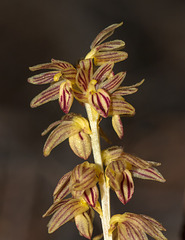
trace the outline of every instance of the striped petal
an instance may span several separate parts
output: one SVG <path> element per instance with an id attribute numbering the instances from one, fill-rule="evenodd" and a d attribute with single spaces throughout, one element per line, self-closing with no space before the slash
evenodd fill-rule
<path id="1" fill-rule="evenodd" d="M 89 80 L 87 71 L 81 68 L 81 69 L 78 70 L 77 74 L 76 83 L 78 87 L 82 92 L 82 93 L 87 91 L 88 85 L 90 81 L 90 78 Z"/>
<path id="2" fill-rule="evenodd" d="M 110 51 L 108 52 L 97 52 L 94 56 L 94 64 L 97 66 L 99 66 L 107 62 L 111 61 L 115 63 L 122 61 L 126 59 L 127 59 L 128 55 L 126 52 L 120 51 Z"/>
<path id="3" fill-rule="evenodd" d="M 98 83 L 100 83 L 105 80 L 105 79 L 109 77 L 109 76 L 112 71 L 114 64 L 113 62 L 110 62 L 106 63 L 102 65 L 97 69 L 92 78 L 96 80 L 97 80 Z"/>
<path id="4" fill-rule="evenodd" d="M 65 81 L 60 85 L 59 98 L 59 104 L 64 113 L 68 113 L 72 105 L 74 97 L 73 96 L 72 89 L 72 85 L 70 81 L 68 80 L 66 81 Z"/>
<path id="5" fill-rule="evenodd" d="M 94 187 L 90 188 L 85 191 L 84 190 L 83 196 L 84 200 L 88 203 L 89 206 L 94 207 L 95 207 L 99 197 L 99 192 L 97 186 L 95 185 Z"/>
<path id="6" fill-rule="evenodd" d="M 135 109 L 132 105 L 127 102 L 120 96 L 116 96 L 112 97 L 111 95 L 111 102 L 109 110 L 109 114 L 110 116 L 117 115 L 128 115 L 133 116 L 135 113 Z"/>
<path id="7" fill-rule="evenodd" d="M 54 80 L 54 76 L 58 73 L 60 72 L 58 71 L 49 71 L 51 72 L 47 72 L 35 75 L 29 78 L 28 77 L 28 82 L 32 84 L 39 84 L 37 85 L 52 83 Z"/>
<path id="8" fill-rule="evenodd" d="M 142 229 L 137 227 L 134 225 L 130 223 L 125 222 L 118 224 L 118 239 L 120 240 L 124 239 L 122 240 L 137 240 L 135 239 L 140 240 L 148 240 L 147 236 L 146 235 Z"/>
<path id="9" fill-rule="evenodd" d="M 69 138 L 69 144 L 74 153 L 81 158 L 87 160 L 91 153 L 91 141 L 90 136 L 82 131 L 79 131 L 81 132 L 75 134 L 70 137 Z"/>
<path id="10" fill-rule="evenodd" d="M 146 169 L 147 168 L 151 166 L 151 163 L 140 158 L 130 154 L 124 152 L 121 157 L 121 159 L 125 162 L 127 162 L 136 168 Z"/>
<path id="11" fill-rule="evenodd" d="M 49 125 L 48 128 L 43 131 L 41 135 L 44 136 L 45 135 L 55 127 L 58 125 L 63 121 L 61 120 L 57 120 L 59 121 L 56 121 Z"/>
<path id="12" fill-rule="evenodd" d="M 81 130 L 77 125 L 70 121 L 63 121 L 58 127 L 53 130 L 47 139 L 44 146 L 43 150 L 44 156 L 48 156 L 53 148 L 54 148 L 65 140 L 69 137 L 75 134 Z"/>
<path id="13" fill-rule="evenodd" d="M 93 225 L 90 217 L 87 212 L 85 212 L 83 213 L 78 215 L 74 218 L 76 226 L 81 236 L 82 236 L 88 239 L 91 239 L 93 231 Z"/>
<path id="14" fill-rule="evenodd" d="M 91 47 L 91 49 L 95 47 L 105 40 L 113 34 L 115 29 L 121 26 L 123 24 L 122 22 L 118 24 L 113 24 L 107 27 L 99 33 L 91 44 L 90 49 Z"/>
<path id="15" fill-rule="evenodd" d="M 133 176 L 139 178 L 144 179 L 157 181 L 161 182 L 165 182 L 166 181 L 161 174 L 156 168 L 152 167 L 144 169 L 140 168 L 132 168 L 132 172 Z"/>
<path id="16" fill-rule="evenodd" d="M 55 231 L 61 226 L 72 219 L 76 216 L 88 210 L 89 207 L 88 206 L 86 203 L 82 203 L 79 199 L 70 199 L 67 203 L 61 206 L 55 213 L 49 222 L 48 227 L 48 232 L 51 233 Z"/>
<path id="17" fill-rule="evenodd" d="M 121 40 L 115 40 L 107 42 L 106 42 L 96 47 L 96 50 L 99 51 L 106 51 L 119 50 L 123 48 L 124 48 L 125 44 L 125 42 Z"/>
<path id="18" fill-rule="evenodd" d="M 53 196 L 54 201 L 58 201 L 61 200 L 70 193 L 70 187 L 69 185 L 72 171 L 71 173 L 71 171 L 67 173 L 59 180 L 59 181 L 54 191 Z"/>
<path id="19" fill-rule="evenodd" d="M 112 125 L 119 138 L 121 139 L 123 138 L 124 130 L 123 132 L 123 127 L 121 119 L 119 115 L 113 115 L 112 120 Z"/>
<path id="20" fill-rule="evenodd" d="M 88 102 L 88 99 L 86 94 L 84 91 L 83 93 L 78 90 L 73 88 L 73 94 L 74 96 L 79 102 L 86 103 Z"/>
<path id="21" fill-rule="evenodd" d="M 81 164 L 76 166 L 73 171 L 71 177 L 71 191 L 73 196 L 76 197 L 80 197 L 84 192 L 86 190 L 95 186 L 98 180 L 96 172 L 96 169 L 94 164 L 90 164 L 87 162 L 85 162 Z"/>
<path id="22" fill-rule="evenodd" d="M 144 232 L 145 232 L 149 235 L 155 239 L 167 240 L 167 238 L 160 232 L 165 230 L 161 224 L 156 221 L 156 220 L 151 218 L 144 215 L 139 215 L 131 213 L 126 213 L 126 218 L 128 222 L 130 225 L 132 224 L 136 226 L 137 227 L 142 228 Z"/>
<path id="23" fill-rule="evenodd" d="M 89 104 L 102 116 L 106 118 L 108 116 L 108 112 L 110 104 L 110 97 L 108 93 L 104 90 L 102 89 L 98 89 L 98 91 L 94 93 L 93 92 L 89 94 Z"/>
<path id="24" fill-rule="evenodd" d="M 82 92 L 82 93 L 87 91 L 88 85 L 92 78 L 93 70 L 93 66 L 92 59 L 84 59 L 86 60 L 81 60 L 79 64 L 79 68 L 77 72 L 76 83 L 76 84 L 78 87 Z"/>
<path id="25" fill-rule="evenodd" d="M 129 170 L 126 169 L 123 173 L 123 179 L 120 183 L 120 188 L 119 190 L 115 190 L 115 192 L 120 201 L 124 204 L 125 204 L 131 199 L 134 192 L 134 183 L 132 177 L 132 176 Z"/>
<path id="26" fill-rule="evenodd" d="M 123 151 L 123 147 L 119 146 L 113 146 L 111 147 L 110 147 L 102 151 L 102 158 L 103 162 L 106 166 L 112 162 L 113 161 L 117 160 L 122 155 Z"/>
<path id="27" fill-rule="evenodd" d="M 109 78 L 105 81 L 100 84 L 99 87 L 104 89 L 108 92 L 111 93 L 113 92 L 120 86 L 124 79 L 126 75 L 126 72 L 121 72 L 119 73 L 114 76 Z"/>
<path id="28" fill-rule="evenodd" d="M 33 71 L 45 69 L 63 70 L 70 69 L 74 69 L 73 65 L 67 62 L 53 59 L 52 58 L 51 63 L 47 63 L 41 64 L 36 65 L 29 68 L 32 72 Z"/>
<path id="29" fill-rule="evenodd" d="M 131 198 L 133 194 L 134 190 L 134 185 L 131 173 L 130 172 L 128 169 L 125 169 L 124 165 L 121 161 L 117 160 L 119 161 L 115 161 L 109 164 L 106 169 L 106 175 L 109 179 L 109 183 L 111 187 L 115 192 L 120 201 L 124 204 L 126 204 Z"/>
<path id="30" fill-rule="evenodd" d="M 60 86 L 61 82 L 58 82 L 54 84 L 49 87 L 45 90 L 43 91 L 35 97 L 33 99 L 30 104 L 31 107 L 34 108 L 46 103 L 50 101 L 54 101 L 54 100 L 58 99 Z"/>
<path id="31" fill-rule="evenodd" d="M 138 91 L 138 90 L 137 86 L 138 87 L 145 81 L 144 80 L 140 81 L 140 82 L 136 84 L 131 86 L 126 86 L 120 87 L 111 95 L 114 96 L 120 96 L 129 95 L 134 93 Z"/>
<path id="32" fill-rule="evenodd" d="M 45 218 L 43 217 L 49 216 L 56 212 L 61 206 L 66 204 L 69 200 L 69 199 L 64 199 L 60 201 L 55 201 L 46 212 L 47 213 L 44 213 L 42 217 Z M 71 199 L 73 198 L 69 198 Z"/>

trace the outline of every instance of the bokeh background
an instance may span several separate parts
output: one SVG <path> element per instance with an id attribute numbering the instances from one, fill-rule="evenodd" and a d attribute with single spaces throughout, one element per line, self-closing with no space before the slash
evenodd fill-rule
<path id="1" fill-rule="evenodd" d="M 52 203 L 52 192 L 59 179 L 68 171 L 81 162 L 70 150 L 67 141 L 63 143 L 52 152 L 50 156 L 45 159 L 42 155 L 42 149 L 45 139 L 39 135 L 50 123 L 61 118 L 63 114 L 60 110 L 57 102 L 49 103 L 36 109 L 30 109 L 29 104 L 33 97 L 46 87 L 29 85 L 26 79 L 32 75 L 27 67 L 40 63 L 49 62 L 51 58 L 69 61 L 74 64 L 88 52 L 90 44 L 94 38 L 102 29 L 111 24 L 123 21 L 124 25 L 115 32 L 114 37 L 126 41 L 126 50 L 129 54 L 129 58 L 124 62 L 118 64 L 119 70 L 127 70 L 125 85 L 131 85 L 145 78 L 145 82 L 140 88 L 139 92 L 125 98 L 136 107 L 136 117 L 123 119 L 125 131 L 124 139 L 120 142 L 111 128 L 110 119 L 102 121 L 102 127 L 115 144 L 120 144 L 124 146 L 125 151 L 135 154 L 146 160 L 157 161 L 163 163 L 159 169 L 167 180 L 166 184 L 135 179 L 135 193 L 129 203 L 125 207 L 120 203 L 112 191 L 112 213 L 115 214 L 127 211 L 149 215 L 163 223 L 167 230 L 166 235 L 169 240 L 183 240 L 182 234 L 185 203 L 183 194 L 185 183 L 185 42 L 185 0 L 165 0 L 161 1 L 143 0 L 137 1 L 113 0 L 93 0 L 33 0 L 29 1 L 19 0 L 1 0 L 0 5 L 0 25 L 1 33 L 0 42 L 1 62 L 0 79 L 1 83 L 0 106 L 0 240 L 40 240 L 81 239 L 73 223 L 68 223 L 51 235 L 48 235 L 46 225 L 50 218 L 42 219 L 42 215 Z M 76 102 L 71 110 L 75 112 L 83 112 L 82 107 Z M 98 219 L 95 224 L 95 234 L 102 232 Z M 102 147 L 107 146 L 102 141 Z"/>

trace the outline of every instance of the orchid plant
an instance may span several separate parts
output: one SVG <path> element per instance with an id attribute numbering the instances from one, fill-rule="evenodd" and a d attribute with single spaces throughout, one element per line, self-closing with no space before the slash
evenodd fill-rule
<path id="1" fill-rule="evenodd" d="M 130 86 L 121 86 L 127 72 L 114 73 L 114 65 L 118 62 L 124 61 L 127 57 L 127 52 L 121 51 L 126 44 L 121 40 L 114 40 L 106 42 L 104 41 L 113 34 L 116 28 L 120 27 L 122 23 L 110 25 L 99 33 L 91 44 L 90 51 L 84 59 L 80 60 L 77 66 L 74 66 L 68 62 L 52 59 L 50 63 L 40 64 L 29 68 L 31 71 L 42 70 L 50 70 L 33 76 L 28 79 L 29 83 L 41 85 L 42 84 L 49 84 L 49 87 L 36 96 L 31 102 L 31 107 L 35 108 L 50 101 L 58 100 L 60 107 L 65 114 L 61 119 L 51 124 L 42 134 L 43 135 L 50 133 L 45 143 L 43 150 L 44 156 L 48 156 L 54 148 L 67 139 L 72 150 L 77 156 L 85 161 L 63 176 L 59 181 L 53 193 L 53 203 L 43 216 L 53 215 L 50 220 L 48 226 L 48 232 L 51 233 L 55 231 L 70 220 L 74 220 L 80 235 L 88 239 L 92 239 L 93 229 L 93 220 L 96 211 L 101 219 L 103 233 L 93 238 L 97 240 L 103 238 L 106 240 L 146 240 L 148 235 L 157 240 L 163 240 L 167 239 L 162 233 L 165 229 L 161 224 L 152 218 L 145 215 L 137 214 L 126 212 L 122 214 L 118 214 L 111 217 L 110 208 L 110 188 L 114 191 L 120 201 L 125 204 L 132 198 L 134 191 L 134 184 L 133 177 L 161 182 L 166 181 L 156 168 L 160 165 L 159 163 L 147 161 L 125 152 L 122 146 L 112 146 L 106 149 L 102 150 L 100 144 L 100 136 L 104 136 L 99 125 L 101 120 L 108 117 L 112 117 L 112 124 L 113 128 L 120 139 L 123 137 L 123 128 L 121 117 L 135 115 L 135 108 L 125 100 L 124 96 L 135 93 L 144 80 Z M 87 118 L 75 113 L 69 113 L 74 99 L 81 103 L 85 107 L 87 114 Z M 93 152 L 94 164 L 87 161 L 91 153 Z"/>

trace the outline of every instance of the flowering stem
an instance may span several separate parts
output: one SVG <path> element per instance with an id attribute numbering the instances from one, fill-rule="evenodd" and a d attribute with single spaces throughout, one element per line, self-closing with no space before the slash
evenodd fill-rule
<path id="1" fill-rule="evenodd" d="M 99 128 L 98 123 L 99 119 L 99 115 L 87 102 L 85 105 L 92 133 L 91 135 L 91 139 L 93 154 L 95 163 L 98 164 L 102 171 L 104 171 L 103 168 L 103 164 L 102 160 L 100 143 Z M 99 182 L 101 197 L 102 214 L 101 218 L 102 226 L 103 230 L 104 240 L 112 240 L 112 235 L 111 237 L 108 233 L 110 218 L 110 198 L 109 187 L 106 183 L 104 175 L 103 176 L 100 182 Z"/>

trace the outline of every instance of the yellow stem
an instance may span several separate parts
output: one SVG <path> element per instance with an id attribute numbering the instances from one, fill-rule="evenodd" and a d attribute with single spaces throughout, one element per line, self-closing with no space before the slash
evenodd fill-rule
<path id="1" fill-rule="evenodd" d="M 100 139 L 98 122 L 99 120 L 99 115 L 87 102 L 85 105 L 90 125 L 92 133 L 91 135 L 91 139 L 93 154 L 95 163 L 99 165 L 103 172 L 104 172 L 103 168 L 103 164 L 101 154 Z M 100 216 L 101 218 L 102 226 L 103 230 L 104 240 L 112 240 L 112 236 L 108 234 L 109 225 L 110 219 L 110 196 L 109 187 L 106 183 L 104 174 L 102 180 L 102 181 L 99 182 L 101 197 L 102 216 Z"/>

